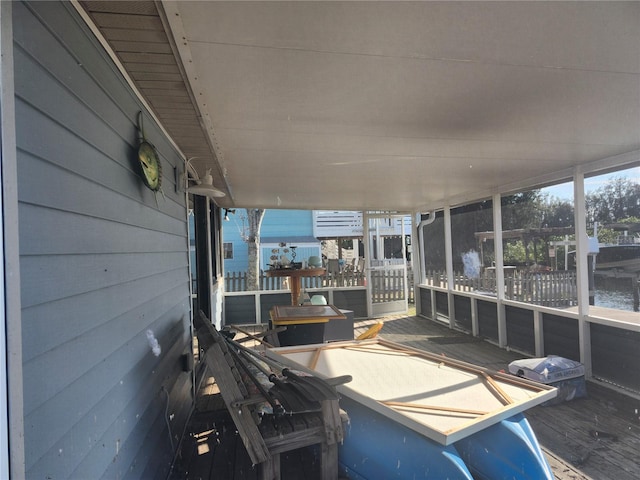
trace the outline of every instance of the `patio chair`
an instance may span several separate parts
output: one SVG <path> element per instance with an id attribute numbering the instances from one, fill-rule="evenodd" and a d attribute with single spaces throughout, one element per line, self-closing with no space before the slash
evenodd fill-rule
<path id="1" fill-rule="evenodd" d="M 338 259 L 328 259 L 327 264 L 327 273 L 332 275 L 337 274 L 339 274 L 341 271 Z"/>
<path id="2" fill-rule="evenodd" d="M 327 262 L 326 272 L 326 276 L 330 285 L 335 286 L 339 286 L 339 278 L 341 274 L 341 271 L 338 259 L 328 259 Z"/>

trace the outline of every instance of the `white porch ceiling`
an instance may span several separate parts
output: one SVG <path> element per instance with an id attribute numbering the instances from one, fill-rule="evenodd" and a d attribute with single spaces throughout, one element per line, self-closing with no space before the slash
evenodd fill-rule
<path id="1" fill-rule="evenodd" d="M 568 177 L 573 167 L 640 150 L 640 2 L 263 2 L 163 1 L 162 10 L 190 95 L 212 153 L 195 161 L 200 171 L 209 163 L 219 174 L 215 182 L 230 194 L 219 202 L 223 207 L 421 211 L 479 198 L 516 187 Z M 179 145 L 188 145 L 187 131 L 168 129 Z M 88 10 L 92 4 L 115 4 L 121 2 L 82 2 Z M 631 153 L 624 161 L 640 157 Z"/>

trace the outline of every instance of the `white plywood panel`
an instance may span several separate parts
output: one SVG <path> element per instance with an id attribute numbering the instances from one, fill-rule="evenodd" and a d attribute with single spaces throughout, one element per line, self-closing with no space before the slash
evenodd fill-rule
<path id="1" fill-rule="evenodd" d="M 374 410 L 379 412 L 435 441 L 447 445 L 555 396 L 555 388 L 526 381 L 513 376 L 496 373 L 470 364 L 423 352 L 390 342 L 377 340 L 361 342 L 340 342 L 328 345 L 274 348 L 269 354 L 300 368 L 307 369 L 327 378 L 350 374 L 354 380 L 340 387 L 343 394 Z"/>

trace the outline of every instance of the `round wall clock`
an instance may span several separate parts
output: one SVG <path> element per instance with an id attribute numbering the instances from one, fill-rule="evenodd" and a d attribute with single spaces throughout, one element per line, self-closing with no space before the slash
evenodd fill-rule
<path id="1" fill-rule="evenodd" d="M 162 169 L 158 154 L 154 146 L 143 140 L 138 149 L 138 158 L 142 172 L 142 179 L 145 185 L 154 192 L 160 191 L 162 180 Z"/>
<path id="2" fill-rule="evenodd" d="M 155 192 L 160 192 L 162 180 L 162 169 L 158 153 L 154 146 L 145 139 L 142 121 L 142 112 L 138 113 L 138 137 L 139 141 L 138 154 L 138 159 L 141 169 L 143 183 L 150 189 Z"/>

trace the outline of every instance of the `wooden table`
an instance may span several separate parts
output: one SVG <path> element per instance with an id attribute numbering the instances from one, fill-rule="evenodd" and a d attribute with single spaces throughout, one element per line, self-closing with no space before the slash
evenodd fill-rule
<path id="1" fill-rule="evenodd" d="M 294 324 L 317 323 L 325 323 L 333 319 L 346 319 L 347 317 L 338 309 L 332 305 L 309 305 L 295 306 L 275 305 L 271 311 L 271 319 L 275 327 L 278 326 Z"/>
<path id="2" fill-rule="evenodd" d="M 266 271 L 266 277 L 290 277 L 291 305 L 298 305 L 298 301 L 301 289 L 301 281 L 302 277 L 307 277 L 320 276 L 324 275 L 326 271 L 325 268 L 306 268 L 302 269 L 283 268 L 279 269 L 270 269 Z"/>
<path id="3" fill-rule="evenodd" d="M 272 328 L 286 327 L 286 330 L 277 333 L 280 346 L 323 343 L 339 339 L 344 341 L 344 338 L 336 336 L 337 331 L 342 329 L 335 323 L 348 322 L 346 315 L 333 305 L 304 305 L 300 306 L 276 305 L 270 310 L 271 324 Z M 353 323 L 351 322 L 351 331 L 348 339 L 353 339 Z"/>

